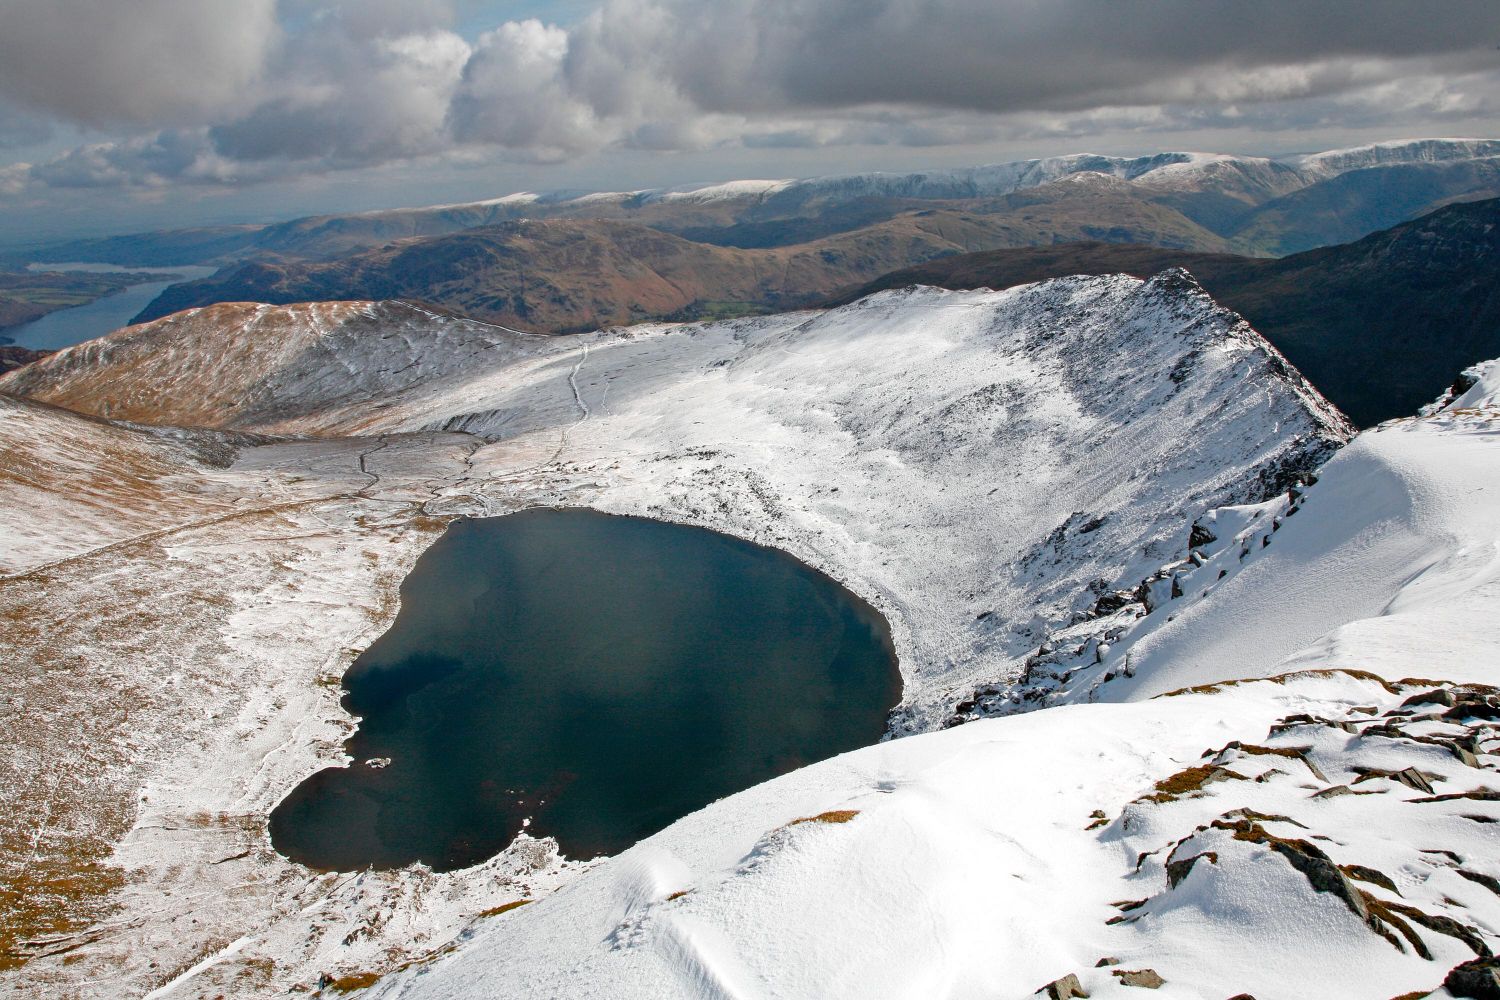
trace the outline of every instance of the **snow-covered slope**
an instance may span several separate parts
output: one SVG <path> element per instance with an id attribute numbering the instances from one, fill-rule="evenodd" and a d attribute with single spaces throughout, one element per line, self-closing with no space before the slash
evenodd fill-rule
<path id="1" fill-rule="evenodd" d="M 1064 706 L 883 744 L 805 769 L 704 809 L 525 909 L 477 925 L 452 958 L 381 981 L 373 995 L 425 999 L 475 997 L 1026 997 L 1052 983 L 1053 994 L 1119 997 L 1147 985 L 1163 997 L 1364 1000 L 1392 996 L 1470 996 L 1500 935 L 1500 876 L 1494 722 L 1500 710 L 1500 408 L 1489 364 L 1471 373 L 1461 403 L 1367 432 L 1334 458 L 1288 518 L 1284 501 L 1204 518 L 1198 539 L 1207 559 L 1134 628 L 1134 676 L 1087 688 L 1085 700 L 1137 702 Z"/>
<path id="2" fill-rule="evenodd" d="M 1491 603 L 1500 595 L 1500 503 L 1500 443 L 1495 438 L 1500 405 L 1500 364 L 1491 361 L 1470 369 L 1419 418 L 1390 421 L 1357 437 L 1309 480 L 1267 503 L 1208 511 L 1194 523 L 1191 555 L 1096 603 L 1092 616 L 1044 638 L 1027 661 L 1027 682 L 1014 690 L 981 689 L 957 711 L 961 719 L 1057 703 L 1139 700 L 1167 691 L 1313 666 L 1369 671 L 1393 681 L 1414 674 L 1423 655 L 1442 665 L 1446 680 L 1494 683 L 1500 678 L 1487 650 L 1500 645 L 1500 626 Z"/>
<path id="3" fill-rule="evenodd" d="M 0 395 L 0 491 L 4 529 L 0 553 L 0 574 L 8 574 L 167 526 L 231 511 L 236 492 L 218 487 L 213 478 L 220 468 L 230 463 L 247 438 L 232 435 L 157 431 L 115 425 L 55 407 Z"/>
<path id="4" fill-rule="evenodd" d="M 954 199 L 993 198 L 1081 173 L 1105 174 L 1157 190 L 1224 190 L 1233 195 L 1253 190 L 1262 198 L 1272 197 L 1351 170 L 1380 165 L 1464 160 L 1500 155 L 1500 141 L 1473 139 L 1401 140 L 1282 158 L 1181 151 L 1129 157 L 1085 153 L 908 173 L 870 172 L 775 180 L 741 180 L 676 188 L 579 194 L 574 192 L 520 193 L 473 203 L 393 210 L 389 215 L 526 205 L 541 209 L 565 209 L 589 204 L 639 207 L 660 203 L 739 202 L 782 206 L 869 198 Z"/>
<path id="5" fill-rule="evenodd" d="M 378 302 L 322 302 L 276 307 L 253 303 L 226 303 L 181 312 L 152 323 L 126 328 L 53 354 L 46 369 L 21 368 L 0 384 L 0 392 L 40 399 L 103 417 L 174 426 L 231 428 L 308 433 L 333 428 L 349 434 L 361 430 L 360 415 L 380 410 L 434 375 L 467 368 L 496 367 L 545 349 L 549 341 L 399 301 Z"/>
<path id="6" fill-rule="evenodd" d="M 1384 165 L 1452 161 L 1500 156 L 1500 140 L 1451 138 L 1439 139 L 1397 140 L 1291 157 L 1288 162 L 1312 175 L 1325 178 L 1349 171 Z"/>
<path id="7" fill-rule="evenodd" d="M 1381 998 L 1435 986 L 1452 966 L 1493 945 L 1500 918 L 1493 763 L 1497 654 L 1495 365 L 1470 371 L 1431 414 L 1364 434 L 1311 476 L 1347 431 L 1337 416 L 1263 341 L 1180 273 L 1144 282 L 1122 277 L 1068 279 L 1001 292 L 892 291 L 828 313 L 610 331 L 568 340 L 539 339 L 387 303 L 290 311 L 239 306 L 218 329 L 200 315 L 128 330 L 1 383 L 0 390 L 231 427 L 326 435 L 244 449 L 231 467 L 199 473 L 235 505 L 229 516 L 171 522 L 103 552 L 42 532 L 31 559 L 57 558 L 44 572 L 0 579 L 0 618 L 41 624 L 0 634 L 8 662 L 22 664 L 0 704 L 13 738 L 0 753 L 0 774 L 19 805 L 0 821 L 0 862 L 29 879 L 22 935 L 0 926 L 0 942 L 26 958 L 17 995 L 216 997 L 371 988 L 388 997 L 1020 997 L 1073 973 L 1094 997 L 1125 996 L 1160 977 L 1163 997 Z M 350 721 L 335 701 L 338 672 L 392 620 L 396 584 L 448 515 L 500 513 L 533 504 L 579 504 L 706 525 L 778 546 L 846 581 L 891 618 L 907 684 L 900 730 L 954 729 L 885 742 L 723 800 L 607 863 L 566 865 L 545 842 L 524 841 L 470 872 L 309 873 L 273 852 L 264 816 L 286 789 L 339 755 Z M 36 495 L 0 476 L 0 517 L 7 532 Z M 42 456 L 90 444 L 36 424 L 34 451 Z M 1164 687 L 1262 677 L 1161 698 Z"/>
<path id="8" fill-rule="evenodd" d="M 901 651 L 912 727 L 931 726 L 924 704 L 943 702 L 943 690 L 1007 675 L 1041 630 L 1065 622 L 1101 592 L 1138 578 L 1183 548 L 1182 525 L 1205 506 L 1264 499 L 1322 460 L 1349 432 L 1343 420 L 1243 320 L 1219 308 L 1182 272 L 1167 272 L 1148 283 L 1125 277 L 1067 279 L 999 292 L 891 291 L 835 311 L 685 327 L 641 327 L 565 341 L 533 338 L 396 304 L 274 308 L 239 305 L 185 313 L 68 350 L 0 381 L 0 390 L 131 419 L 284 433 L 381 434 L 434 430 L 463 431 L 499 443 L 474 455 L 475 470 L 493 479 L 528 470 L 587 481 L 583 502 L 608 510 L 693 522 L 780 545 L 865 593 L 893 619 Z"/>

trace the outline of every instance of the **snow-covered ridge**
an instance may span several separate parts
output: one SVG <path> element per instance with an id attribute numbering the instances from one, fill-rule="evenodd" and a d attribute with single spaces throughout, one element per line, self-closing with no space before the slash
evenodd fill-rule
<path id="1" fill-rule="evenodd" d="M 1330 177 L 1352 170 L 1375 166 L 1407 163 L 1440 162 L 1500 156 L 1500 140 L 1463 138 L 1434 138 L 1430 139 L 1397 140 L 1286 158 L 1287 162 L 1320 177 Z"/>
<path id="2" fill-rule="evenodd" d="M 599 204 L 702 203 L 779 200 L 791 201 L 868 197 L 924 199 L 961 199 L 997 197 L 1080 174 L 1101 174 L 1154 189 L 1193 188 L 1211 178 L 1233 172 L 1274 187 L 1290 189 L 1358 168 L 1405 163 L 1450 161 L 1500 156 L 1500 140 L 1466 139 L 1423 139 L 1394 141 L 1330 151 L 1277 158 L 1207 152 L 1179 151 L 1131 157 L 1083 153 L 974 166 L 911 172 L 871 172 L 771 180 L 734 180 L 700 185 L 631 191 L 518 193 L 476 202 L 396 210 L 400 212 L 448 211 L 520 204 L 557 206 Z"/>
<path id="3" fill-rule="evenodd" d="M 1442 574 L 1441 563 L 1426 565 L 1431 553 L 1450 548 L 1483 552 L 1500 533 L 1500 513 L 1484 505 L 1434 515 L 1431 496 L 1411 496 L 1413 483 L 1423 483 L 1425 493 L 1484 494 L 1498 471 L 1481 444 L 1500 424 L 1500 360 L 1469 367 L 1418 419 L 1394 420 L 1358 437 L 1320 471 L 1265 502 L 1210 510 L 1192 522 L 1187 553 L 1131 587 L 1101 595 L 1088 612 L 1043 639 L 1028 659 L 1024 684 L 1012 687 L 990 686 L 963 702 L 951 723 L 1054 704 L 1135 699 L 1178 688 L 1268 674 L 1284 668 L 1297 649 L 1314 648 L 1303 660 L 1375 671 L 1327 635 L 1333 627 L 1385 612 L 1384 629 L 1397 628 L 1404 616 L 1390 614 L 1393 607 L 1413 608 L 1412 581 Z M 1452 630 L 1463 633 L 1469 616 L 1485 614 L 1479 607 L 1464 609 L 1453 591 L 1439 586 L 1415 623 L 1422 629 L 1453 618 Z M 1444 677 L 1492 681 L 1485 669 L 1477 672 L 1460 645 Z M 1245 617 L 1261 620 L 1278 616 L 1282 623 L 1249 643 L 1238 630 Z M 1485 562 L 1481 555 L 1457 562 L 1462 576 Z"/>
<path id="4" fill-rule="evenodd" d="M 283 307 L 233 305 L 186 312 L 72 349 L 0 380 L 0 390 L 121 419 L 283 434 L 335 435 L 459 431 L 492 441 L 497 473 L 518 450 L 528 465 L 595 478 L 583 501 L 608 510 L 693 522 L 780 545 L 855 586 L 893 619 L 907 682 L 904 729 L 932 728 L 946 717 L 944 689 L 1008 677 L 1039 635 L 1088 605 L 1097 593 L 1133 582 L 1180 548 L 1180 524 L 1205 507 L 1264 498 L 1315 465 L 1351 433 L 1346 422 L 1253 329 L 1217 305 L 1183 272 L 1172 270 L 1148 282 L 1122 276 L 1066 279 L 999 292 L 887 291 L 838 310 L 681 327 L 648 326 L 566 340 L 530 337 L 397 303 Z"/>
<path id="5" fill-rule="evenodd" d="M 245 448 L 230 468 L 215 467 L 185 440 L 17 404 L 59 420 L 18 424 L 43 487 L 51 457 L 73 459 L 59 494 L 90 475 L 89 456 L 166 455 L 131 481 L 114 535 L 88 536 L 90 497 L 43 497 L 0 475 L 0 524 L 24 519 L 33 544 L 0 589 L 0 615 L 41 623 L 0 637 L 20 671 L 0 708 L 21 702 L 0 772 L 35 784 L 40 760 L 70 759 L 63 781 L 19 795 L 8 822 L 37 837 L 36 865 L 66 865 L 68 844 L 100 845 L 130 881 L 100 897 L 82 943 L 31 937 L 20 995 L 272 996 L 334 980 L 405 996 L 1023 996 L 1071 973 L 1096 997 L 1135 995 L 1115 972 L 1163 978 L 1160 997 L 1372 997 L 1433 986 L 1500 928 L 1493 845 L 1494 739 L 1497 573 L 1495 365 L 1477 366 L 1432 416 L 1389 424 L 1339 450 L 1348 426 L 1274 350 L 1179 271 L 1153 278 L 1071 278 L 998 292 L 890 291 L 833 311 L 540 339 L 400 303 L 214 307 L 115 334 L 0 381 L 0 392 L 308 437 Z M 897 738 L 719 802 L 603 865 L 570 865 L 532 840 L 469 872 L 310 874 L 270 850 L 263 816 L 305 774 L 334 761 L 350 721 L 337 704 L 337 675 L 392 620 L 396 585 L 448 516 L 498 514 L 535 504 L 573 504 L 705 525 L 780 547 L 848 583 L 892 620 L 907 686 Z M 936 731 L 987 686 L 1058 707 Z M 1043 641 L 1067 655 L 1024 673 Z"/>
<path id="6" fill-rule="evenodd" d="M 1491 386 L 1458 404 L 1450 392 L 1427 415 L 1365 431 L 1292 496 L 1210 512 L 1194 522 L 1192 559 L 1145 583 L 1146 607 L 1088 620 L 1068 643 L 1115 622 L 1124 627 L 1113 645 L 1072 662 L 1062 706 L 883 744 L 810 767 L 706 808 L 513 916 L 481 924 L 451 958 L 381 981 L 374 995 L 453 1000 L 486 992 L 519 997 L 563 989 L 576 997 L 981 996 L 1132 996 L 1144 986 L 1168 997 L 1485 997 L 1500 939 L 1500 871 L 1492 831 L 1500 821 L 1495 720 L 1500 714 L 1500 466 Z M 1459 388 L 1471 393 L 1500 368 L 1495 361 L 1469 371 Z"/>
<path id="7" fill-rule="evenodd" d="M 1500 408 L 1500 360 L 1491 360 L 1465 369 L 1445 393 L 1421 412 L 1425 416 L 1433 416 L 1445 410 L 1479 410 Z"/>
<path id="8" fill-rule="evenodd" d="M 168 425 L 252 429 L 270 433 L 314 433 L 330 428 L 357 434 L 363 426 L 349 411 L 367 414 L 390 406 L 392 398 L 423 384 L 435 374 L 447 374 L 478 362 L 492 366 L 559 349 L 561 343 L 400 301 L 324 302 L 279 306 L 251 303 L 225 303 L 184 311 L 148 324 L 129 327 L 56 353 L 45 369 L 19 368 L 0 388 L 2 392 L 55 400 L 102 417 Z"/>

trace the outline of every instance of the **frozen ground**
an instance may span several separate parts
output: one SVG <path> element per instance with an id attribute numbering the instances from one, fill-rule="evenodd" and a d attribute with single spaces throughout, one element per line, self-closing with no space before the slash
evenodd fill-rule
<path id="1" fill-rule="evenodd" d="M 1347 427 L 1262 341 L 1178 274 L 1154 280 L 1074 279 L 1000 293 L 895 292 L 836 311 L 686 327 L 642 327 L 552 342 L 382 302 L 183 316 L 76 348 L 0 384 L 0 391 L 152 423 L 216 425 L 187 435 L 109 426 L 94 448 L 102 468 L 143 452 L 162 464 L 130 479 L 134 491 L 80 504 L 75 475 L 45 499 L 0 466 L 0 527 L 28 541 L 0 583 L 8 674 L 2 711 L 19 736 L 0 756 L 18 807 L 0 823 L 8 897 L 0 943 L 14 968 L 0 983 L 15 996 L 243 996 L 366 984 L 423 995 L 1018 996 L 1074 971 L 1100 996 L 1118 988 L 1101 955 L 1157 970 L 1167 996 L 1386 996 L 1436 983 L 1470 946 L 1418 923 L 1428 961 L 1398 928 L 1403 954 L 1354 911 L 1409 906 L 1493 935 L 1500 897 L 1467 875 L 1500 876 L 1485 800 L 1407 804 L 1420 790 L 1380 775 L 1354 786 L 1355 768 L 1418 769 L 1438 793 L 1476 788 L 1487 778 L 1444 742 L 1486 738 L 1473 718 L 1417 723 L 1428 744 L 1318 724 L 1267 734 L 1287 714 L 1403 727 L 1400 702 L 1419 690 L 1346 675 L 1247 685 L 1130 705 L 1078 705 L 884 743 L 724 800 L 609 863 L 565 864 L 544 843 L 522 842 L 480 870 L 317 876 L 274 855 L 264 835 L 265 813 L 308 772 L 341 755 L 340 673 L 392 619 L 396 584 L 447 518 L 557 502 L 690 521 L 776 545 L 848 582 L 892 619 L 907 685 L 898 731 L 921 731 L 1034 703 L 1140 699 L 1165 687 L 1308 667 L 1334 652 L 1379 673 L 1493 681 L 1485 563 L 1495 530 L 1469 494 L 1494 468 L 1491 399 L 1360 437 L 1285 516 L 1283 493 L 1342 441 Z M 1334 862 L 1382 871 L 1403 896 L 1356 878 L 1381 901 L 1317 891 L 1270 839 L 1314 836 L 1280 820 L 1238 816 L 1256 829 L 1193 829 L 1240 806 L 1307 824 Z M 1182 570 L 1190 522 L 1212 506 L 1263 502 L 1222 516 L 1239 533 L 1280 517 L 1273 541 L 1211 581 Z M 0 422 L 7 453 L 82 447 L 96 422 L 17 403 L 27 419 Z M 1168 563 L 1191 585 L 1176 610 L 1099 609 L 1099 598 L 1134 586 Z M 1455 601 L 1451 635 L 1409 667 L 1426 616 Z M 1306 582 L 1321 601 L 1274 599 L 1326 567 L 1316 546 L 1347 554 L 1345 573 Z M 218 456 L 244 432 L 328 436 L 242 448 L 229 466 Z M 1359 629 L 1393 608 L 1410 612 L 1407 629 Z M 1189 662 L 1168 646 L 1212 640 L 1213 658 Z M 1195 771 L 1159 790 L 1156 783 L 1206 760 L 1245 779 Z M 1467 674 L 1432 660 L 1463 648 L 1477 650 Z M 1210 851 L 1169 889 L 1164 865 Z M 784 823 L 835 810 L 859 810 L 845 823 Z M 1235 741 L 1289 752 L 1199 754 Z M 1352 954 L 1355 979 L 1338 982 L 1329 955 Z M 1190 564 L 1225 559 L 1227 529 Z M 1336 783 L 1379 795 L 1307 797 Z M 108 505 L 122 507 L 121 525 L 93 526 Z M 1021 675 L 1045 642 L 1054 660 Z M 1323 780 L 1289 751 L 1307 746 Z"/>

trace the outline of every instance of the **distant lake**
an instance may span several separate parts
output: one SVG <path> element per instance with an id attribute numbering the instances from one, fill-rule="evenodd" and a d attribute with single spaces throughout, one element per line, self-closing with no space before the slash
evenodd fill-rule
<path id="1" fill-rule="evenodd" d="M 0 338 L 7 338 L 20 346 L 35 349 L 58 349 L 99 337 L 125 325 L 163 291 L 174 284 L 211 275 L 217 268 L 195 265 L 153 268 L 132 268 L 90 263 L 29 264 L 30 271 L 67 271 L 97 273 L 129 273 L 133 272 L 168 273 L 175 275 L 174 280 L 134 285 L 86 304 L 56 311 L 31 322 L 0 331 Z"/>
<path id="2" fill-rule="evenodd" d="M 538 509 L 498 518 L 457 521 L 419 560 L 401 588 L 402 607 L 392 628 L 358 658 L 344 677 L 345 707 L 361 721 L 345 747 L 356 763 L 319 771 L 293 790 L 269 817 L 273 845 L 292 859 L 322 870 L 393 868 L 420 861 L 447 871 L 492 857 L 522 831 L 555 838 L 573 859 L 616 853 L 700 807 L 792 769 L 878 741 L 901 690 L 888 624 L 873 608 L 826 576 L 782 553 L 708 530 L 583 510 Z"/>

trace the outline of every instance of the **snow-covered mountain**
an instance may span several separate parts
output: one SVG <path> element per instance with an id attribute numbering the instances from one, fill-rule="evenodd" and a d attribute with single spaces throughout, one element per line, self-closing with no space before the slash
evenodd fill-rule
<path id="1" fill-rule="evenodd" d="M 1420 163 L 1440 163 L 1500 156 L 1500 141 L 1487 139 L 1429 139 L 1389 141 L 1286 158 L 1285 162 L 1311 174 L 1324 177 L 1333 176 L 1353 170 L 1377 166 Z"/>
<path id="2" fill-rule="evenodd" d="M 533 211 L 550 207 L 745 201 L 786 206 L 816 201 L 840 201 L 873 198 L 956 200 L 993 198 L 1079 174 L 1102 174 L 1156 189 L 1201 189 L 1223 184 L 1231 177 L 1236 187 L 1252 187 L 1266 199 L 1351 170 L 1398 164 L 1447 162 L 1500 156 L 1500 140 L 1464 139 L 1427 139 L 1393 141 L 1324 152 L 1276 158 L 1186 151 L 1127 157 L 1085 153 L 908 173 L 868 172 L 789 179 L 745 180 L 684 187 L 612 192 L 521 192 L 479 202 L 397 210 L 392 212 L 444 212 L 527 206 Z"/>
<path id="3" fill-rule="evenodd" d="M 1495 614 L 1497 365 L 1469 371 L 1429 413 L 1348 439 L 1348 425 L 1268 344 L 1179 271 L 1152 278 L 1068 278 L 996 292 L 892 291 L 832 311 L 539 339 L 400 302 L 212 307 L 125 330 L 0 379 L 0 392 L 21 396 L 0 431 L 30 464 L 0 481 L 0 525 L 27 523 L 28 545 L 0 579 L 0 619 L 32 623 L 0 635 L 16 671 L 1 699 L 0 779 L 17 804 L 0 821 L 0 861 L 25 874 L 29 902 L 0 944 L 24 960 L 17 996 L 262 996 L 372 989 L 377 996 L 1022 997 L 1071 977 L 1097 998 L 1156 984 L 1164 997 L 1383 997 L 1436 986 L 1454 966 L 1493 947 L 1500 910 L 1494 843 Z M 352 721 L 337 703 L 337 677 L 394 618 L 397 585 L 451 515 L 503 513 L 537 504 L 579 505 L 704 525 L 779 547 L 843 580 L 891 620 L 906 688 L 894 738 L 715 803 L 612 860 L 581 864 L 528 837 L 466 872 L 311 873 L 273 851 L 264 817 L 307 774 L 336 760 Z M 90 537 L 87 455 L 107 471 L 138 452 L 156 457 L 109 497 L 129 523 Z M 52 403 L 133 419 L 135 427 L 45 408 Z"/>
<path id="4" fill-rule="evenodd" d="M 1320 462 L 1350 431 L 1341 417 L 1243 320 L 1217 307 L 1183 272 L 1167 272 L 1150 282 L 1124 277 L 1068 279 L 1001 292 L 897 291 L 836 310 L 689 327 L 639 327 L 562 341 L 531 337 L 398 303 L 274 307 L 229 305 L 190 311 L 75 347 L 0 380 L 0 390 L 98 415 L 144 422 L 284 434 L 363 435 L 457 430 L 496 443 L 475 454 L 476 467 L 492 478 L 529 465 L 598 482 L 584 494 L 592 506 L 698 523 L 776 543 L 847 580 L 893 616 L 906 673 L 909 726 L 931 728 L 928 703 L 941 686 L 1003 677 L 1037 634 L 1088 606 L 1087 587 L 1100 592 L 1136 579 L 1182 547 L 1181 524 L 1207 505 L 1265 499 Z"/>
<path id="5" fill-rule="evenodd" d="M 455 956 L 383 980 L 372 995 L 446 1000 L 480 995 L 606 997 L 1132 996 L 1143 986 L 1169 997 L 1482 997 L 1493 995 L 1500 902 L 1493 721 L 1500 710 L 1500 543 L 1499 362 L 1475 370 L 1427 415 L 1362 433 L 1295 500 L 1207 516 L 1175 599 L 1167 592 L 1073 682 L 1073 705 L 883 744 L 810 767 L 704 809 L 516 914 L 478 922 Z"/>
<path id="6" fill-rule="evenodd" d="M 358 433 L 392 424 L 380 417 L 408 392 L 435 392 L 434 377 L 501 367 L 534 354 L 553 354 L 567 344 L 445 314 L 412 303 L 388 302 L 321 302 L 279 307 L 253 303 L 227 303 L 186 311 L 60 351 L 44 366 L 31 365 L 15 371 L 0 391 L 42 400 L 105 418 L 169 426 L 229 428 L 277 433 Z"/>
<path id="7" fill-rule="evenodd" d="M 1280 254 L 1350 240 L 1457 200 L 1496 196 L 1500 190 L 1494 167 L 1500 143 L 1484 139 L 1424 139 L 1386 142 L 1342 150 L 1278 157 L 1199 152 L 1169 152 L 1137 157 L 1074 154 L 979 166 L 904 173 L 873 172 L 804 178 L 730 180 L 701 185 L 622 191 L 523 191 L 466 202 L 305 217 L 267 225 L 147 233 L 69 242 L 29 250 L 24 260 L 94 260 L 137 265 L 210 261 L 225 263 L 263 257 L 326 260 L 412 238 L 432 237 L 524 219 L 625 220 L 727 247 L 786 246 L 875 223 L 935 201 L 956 202 L 982 214 L 1006 213 L 1004 199 L 1078 175 L 1120 179 L 1137 200 L 1181 215 L 1165 231 L 1180 239 L 1182 224 L 1196 224 L 1243 252 Z M 1051 241 L 1032 232 L 997 245 L 1013 246 Z M 1045 216 L 1068 220 L 1071 212 L 1096 206 L 1053 207 Z M 1120 220 L 1095 214 L 1093 223 L 1106 233 Z M 1150 240 L 1150 232 L 1135 232 L 1135 241 Z M 1301 195 L 1294 204 L 1280 205 L 1282 199 Z"/>

